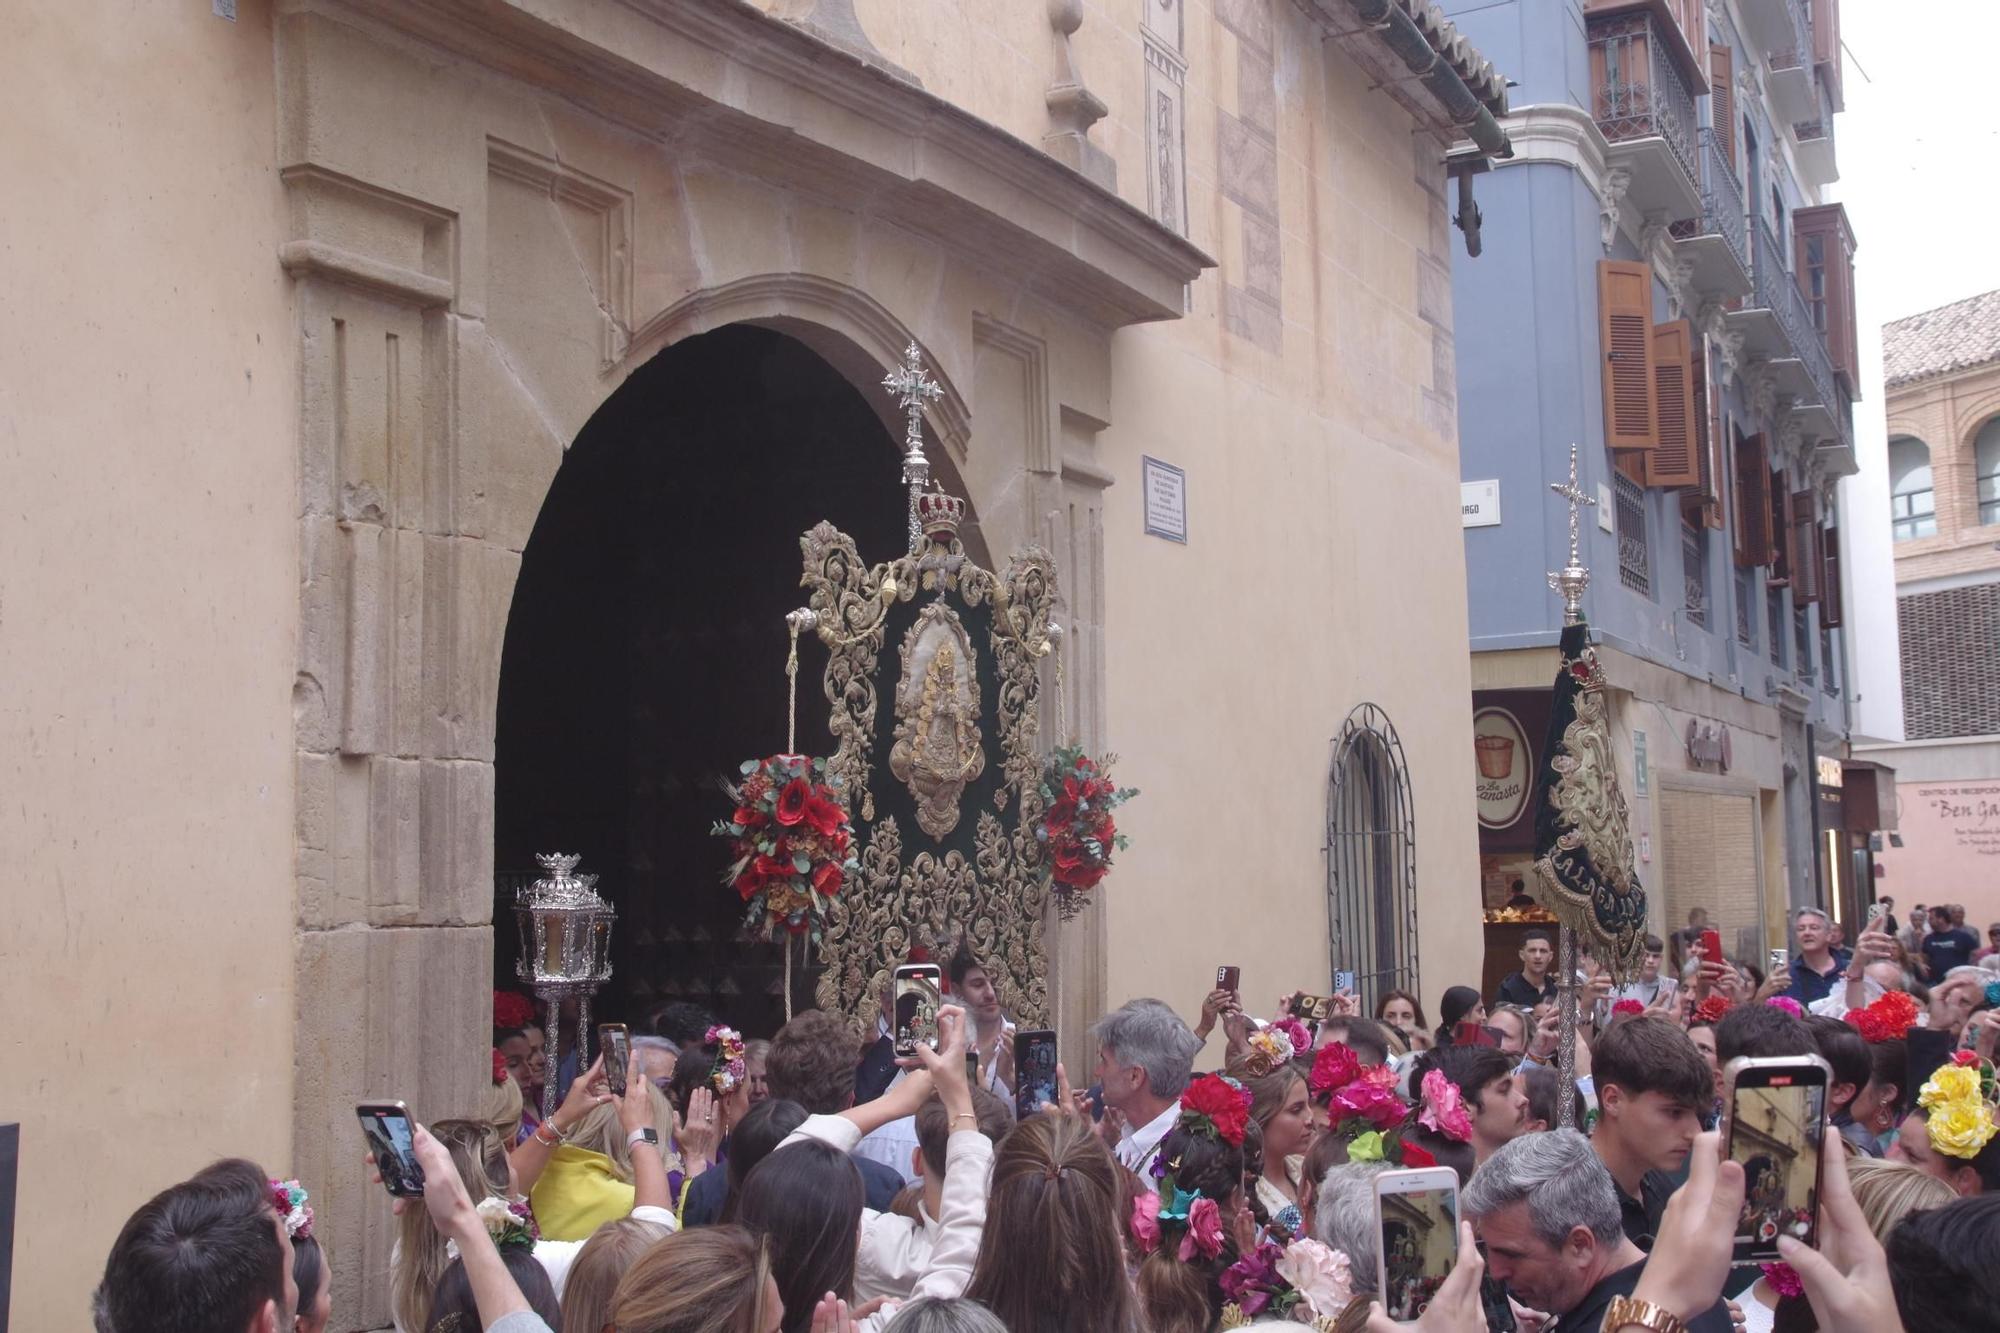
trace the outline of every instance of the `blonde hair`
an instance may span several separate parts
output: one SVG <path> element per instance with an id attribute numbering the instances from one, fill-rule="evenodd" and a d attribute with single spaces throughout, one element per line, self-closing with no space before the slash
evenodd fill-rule
<path id="1" fill-rule="evenodd" d="M 763 1240 L 740 1226 L 719 1225 L 674 1234 L 650 1247 L 619 1281 L 608 1316 L 617 1333 L 762 1333 L 771 1321 L 768 1300 L 772 1284 L 769 1254 Z"/>
<path id="2" fill-rule="evenodd" d="M 614 1101 L 602 1104 L 587 1113 L 570 1135 L 570 1142 L 579 1148 L 599 1153 L 610 1159 L 615 1173 L 621 1180 L 631 1184 L 633 1177 L 630 1150 L 618 1113 L 618 1104 Z M 675 1123 L 672 1107 L 666 1096 L 656 1087 L 648 1083 L 647 1094 L 653 1110 L 655 1127 L 664 1143 L 668 1140 L 668 1131 Z"/>
<path id="3" fill-rule="evenodd" d="M 507 1076 L 500 1083 L 490 1085 L 479 1094 L 472 1118 L 490 1124 L 504 1148 L 510 1148 L 518 1137 L 523 1116 L 524 1100 L 519 1084 L 513 1077 Z"/>
<path id="4" fill-rule="evenodd" d="M 1862 1157 L 1848 1159 L 1847 1166 L 1853 1194 L 1877 1240 L 1885 1241 L 1892 1230 L 1908 1215 L 1951 1203 L 1959 1196 L 1950 1185 L 1915 1166 L 1906 1163 Z"/>
<path id="5" fill-rule="evenodd" d="M 561 1327 L 597 1333 L 611 1321 L 612 1304 L 621 1279 L 650 1248 L 674 1233 L 667 1225 L 628 1217 L 603 1223 L 582 1246 L 568 1272 L 561 1301 Z"/>
<path id="6" fill-rule="evenodd" d="M 406 1207 L 399 1220 L 399 1250 L 391 1278 L 391 1304 L 398 1326 L 413 1333 L 426 1328 L 436 1287 L 449 1265 L 444 1241 L 423 1206 Z M 504 1145 L 484 1120 L 441 1120 L 428 1127 L 431 1134 L 446 1148 L 472 1201 L 504 1193 L 507 1167 Z"/>

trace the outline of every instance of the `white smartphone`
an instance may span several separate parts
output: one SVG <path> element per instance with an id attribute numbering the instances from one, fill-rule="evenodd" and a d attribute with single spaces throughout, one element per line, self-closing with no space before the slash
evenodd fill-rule
<path id="1" fill-rule="evenodd" d="M 1745 1172 L 1746 1194 L 1734 1241 L 1738 1262 L 1774 1262 L 1778 1257 L 1777 1239 L 1788 1234 L 1809 1248 L 1816 1248 L 1820 1185 L 1821 1147 L 1828 1131 L 1827 1091 L 1832 1079 L 1829 1064 L 1818 1056 L 1737 1058 L 1724 1067 L 1729 1090 L 1725 1156 L 1740 1163 Z"/>
<path id="2" fill-rule="evenodd" d="M 1378 1243 L 1378 1291 L 1392 1320 L 1416 1320 L 1429 1305 L 1436 1291 L 1454 1267 L 1457 1257 L 1459 1209 L 1457 1173 L 1448 1167 L 1387 1170 L 1374 1178 L 1375 1221 Z"/>

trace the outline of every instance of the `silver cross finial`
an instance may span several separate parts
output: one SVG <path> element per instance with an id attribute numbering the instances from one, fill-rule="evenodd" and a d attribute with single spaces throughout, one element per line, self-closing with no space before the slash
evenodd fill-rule
<path id="1" fill-rule="evenodd" d="M 1581 489 L 1578 483 L 1578 446 L 1572 442 L 1567 482 L 1551 483 L 1551 490 L 1569 502 L 1569 560 L 1562 570 L 1547 574 L 1549 586 L 1563 597 L 1567 625 L 1582 621 L 1582 599 L 1590 580 L 1590 574 L 1580 561 L 1580 512 L 1582 507 L 1595 505 L 1597 501 Z"/>
<path id="2" fill-rule="evenodd" d="M 905 449 L 902 480 L 909 489 L 909 512 L 908 519 L 910 550 L 917 551 L 921 537 L 918 499 L 929 480 L 930 471 L 923 444 L 922 418 L 925 407 L 942 395 L 942 387 L 925 373 L 919 348 L 912 341 L 906 349 L 903 363 L 888 373 L 882 382 L 884 388 L 895 397 L 907 414 Z"/>

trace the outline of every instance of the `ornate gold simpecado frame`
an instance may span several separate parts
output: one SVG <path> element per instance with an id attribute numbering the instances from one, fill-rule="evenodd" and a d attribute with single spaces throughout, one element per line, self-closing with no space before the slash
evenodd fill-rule
<path id="1" fill-rule="evenodd" d="M 955 532 L 963 502 L 926 494 L 925 520 L 913 553 L 880 565 L 866 565 L 850 537 L 824 522 L 801 537 L 808 604 L 829 655 L 824 682 L 835 749 L 828 766 L 842 784 L 860 848 L 860 875 L 834 901 L 821 937 L 817 1003 L 863 1027 L 872 1021 L 891 972 L 919 947 L 938 959 L 962 938 L 991 972 L 1003 1006 L 1023 1025 L 1045 1025 L 1048 1014 L 1043 849 L 1035 833 L 1043 812 L 1037 744 L 1041 662 L 1052 650 L 1050 619 L 1059 594 L 1053 560 L 1039 548 L 1023 550 L 997 576 L 969 559 Z M 945 635 L 953 650 L 973 653 L 971 680 L 950 686 L 936 667 L 935 639 Z M 961 713 L 992 701 L 976 725 L 939 712 L 941 691 Z M 923 727 L 934 725 L 952 747 L 948 755 L 922 752 Z M 922 711 L 927 684 L 933 711 Z M 934 650 L 917 650 L 928 633 Z"/>

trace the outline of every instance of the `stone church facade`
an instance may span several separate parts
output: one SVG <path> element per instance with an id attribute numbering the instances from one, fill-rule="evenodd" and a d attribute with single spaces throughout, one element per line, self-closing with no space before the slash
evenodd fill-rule
<path id="1" fill-rule="evenodd" d="M 1396 722 L 1416 829 L 1403 886 L 1428 996 L 1475 974 L 1480 927 L 1459 908 L 1475 873 L 1449 277 L 1455 118 L 1381 32 L 1433 41 L 1475 108 L 1504 109 L 1499 79 L 1419 0 L 1368 27 L 1371 0 L 780 0 L 218 0 L 99 19 L 46 3 L 21 20 L 0 105 L 11 178 L 42 183 L 6 206 L 10 298 L 0 305 L 0 427 L 16 518 L 0 543 L 0 655 L 13 682 L 5 732 L 22 795 L 0 825 L 39 907 L 1 945 L 23 1140 L 14 1307 L 23 1327 L 75 1326 L 117 1224 L 144 1195 L 217 1155 L 240 1152 L 308 1183 L 333 1253 L 337 1328 L 384 1323 L 389 1231 L 381 1198 L 358 1178 L 351 1103 L 394 1094 L 428 1117 L 462 1110 L 484 1076 L 494 944 L 496 719 L 506 629 L 525 550 L 568 447 L 637 367 L 704 332 L 745 324 L 795 338 L 851 382 L 900 433 L 878 380 L 914 342 L 945 391 L 925 420 L 937 474 L 967 497 L 993 559 L 1030 542 L 1055 552 L 1065 588 L 1067 718 L 1084 743 L 1121 754 L 1134 845 L 1090 911 L 1053 934 L 1058 1023 L 1069 1051 L 1105 1005 L 1154 993 L 1192 1013 L 1218 963 L 1240 962 L 1256 996 L 1328 982 L 1327 788 L 1330 741 L 1364 702 Z M 1148 534 L 1141 477 L 1148 458 L 1185 475 L 1184 541 Z M 797 532 L 745 534 L 790 550 Z"/>

